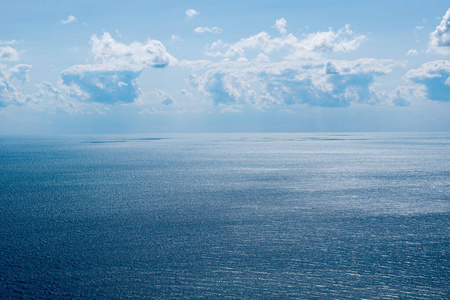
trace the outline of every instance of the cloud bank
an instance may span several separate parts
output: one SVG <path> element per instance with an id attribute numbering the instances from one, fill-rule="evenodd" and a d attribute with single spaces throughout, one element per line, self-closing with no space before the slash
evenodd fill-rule
<path id="1" fill-rule="evenodd" d="M 187 79 L 193 89 L 202 96 L 212 100 L 215 105 L 222 106 L 248 105 L 260 110 L 279 104 L 305 104 L 313 106 L 334 107 L 345 107 L 355 103 L 375 104 L 384 101 L 381 94 L 373 89 L 375 77 L 390 73 L 397 63 L 391 60 L 384 60 L 364 58 L 352 61 L 327 59 L 327 53 L 346 52 L 356 50 L 364 40 L 366 36 L 354 34 L 348 25 L 336 31 L 330 28 L 328 31 L 312 33 L 299 38 L 285 30 L 286 21 L 282 18 L 276 21 L 275 25 L 282 37 L 272 37 L 264 31 L 234 43 L 229 43 L 218 40 L 207 47 L 207 55 L 214 58 L 222 58 L 222 61 L 212 62 L 184 63 L 194 71 Z"/>

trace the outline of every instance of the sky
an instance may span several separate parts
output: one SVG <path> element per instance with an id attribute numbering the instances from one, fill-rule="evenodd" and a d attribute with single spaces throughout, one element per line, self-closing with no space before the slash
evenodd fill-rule
<path id="1" fill-rule="evenodd" d="M 265 1 L 261 0 L 219 1 L 109 1 L 1 0 L 0 5 L 0 134 L 50 134 L 190 132 L 320 132 L 399 131 L 450 131 L 450 6 L 448 1 L 324 1 Z"/>

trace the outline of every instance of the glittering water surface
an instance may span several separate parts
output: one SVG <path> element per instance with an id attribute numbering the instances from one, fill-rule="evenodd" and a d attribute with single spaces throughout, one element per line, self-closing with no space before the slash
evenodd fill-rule
<path id="1" fill-rule="evenodd" d="M 98 136 L 44 137 L 0 137 L 0 298 L 53 299 L 226 298 L 230 299 L 279 298 L 381 298 L 450 299 L 450 133 L 410 134 L 259 134 Z"/>

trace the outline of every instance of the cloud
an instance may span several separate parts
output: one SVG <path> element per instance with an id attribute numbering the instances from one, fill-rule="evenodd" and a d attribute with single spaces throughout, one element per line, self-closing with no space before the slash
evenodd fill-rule
<path id="1" fill-rule="evenodd" d="M 17 42 L 16 40 L 4 41 L 0 40 L 0 45 L 9 45 L 16 44 Z"/>
<path id="2" fill-rule="evenodd" d="M 416 56 L 418 53 L 419 52 L 415 49 L 411 49 L 407 52 L 407 56 Z"/>
<path id="3" fill-rule="evenodd" d="M 29 77 L 28 74 L 28 73 L 32 66 L 31 65 L 23 64 L 18 64 L 11 68 L 10 67 L 9 73 L 10 71 L 10 77 L 16 79 L 23 84 L 23 83 L 28 82 Z"/>
<path id="4" fill-rule="evenodd" d="M 411 70 L 407 72 L 406 77 L 413 82 L 421 84 L 425 86 L 426 90 L 426 95 L 430 100 L 439 101 L 450 102 L 450 61 L 446 60 L 438 60 L 436 61 L 429 62 L 420 66 L 420 68 Z"/>
<path id="5" fill-rule="evenodd" d="M 386 96 L 391 99 L 392 104 L 396 106 L 408 106 L 413 102 L 420 100 L 426 99 L 425 91 L 423 87 L 421 86 L 416 85 L 412 86 L 398 86 L 391 94 Z"/>
<path id="6" fill-rule="evenodd" d="M 95 56 L 95 60 L 98 64 L 103 65 L 108 68 L 140 70 L 149 66 L 158 68 L 166 67 L 168 64 L 177 61 L 167 51 L 163 44 L 159 41 L 149 39 L 145 44 L 138 42 L 134 42 L 128 45 L 115 41 L 110 34 L 106 32 L 101 38 L 94 35 L 91 38 L 92 52 Z"/>
<path id="7" fill-rule="evenodd" d="M 171 40 L 174 41 L 183 41 L 183 39 L 181 38 L 182 37 L 176 34 L 172 34 L 171 36 Z"/>
<path id="8" fill-rule="evenodd" d="M 429 47 L 429 51 L 434 51 L 441 54 L 448 55 L 450 54 L 450 9 L 448 9 L 441 22 L 436 28 L 430 35 Z"/>
<path id="9" fill-rule="evenodd" d="M 276 29 L 280 32 L 280 34 L 284 35 L 287 32 L 285 28 L 286 24 L 286 20 L 283 18 L 276 20 L 275 25 L 274 25 Z"/>
<path id="10" fill-rule="evenodd" d="M 316 59 L 320 56 L 319 52 L 347 52 L 356 50 L 365 39 L 365 35 L 355 35 L 348 24 L 344 27 L 335 32 L 331 28 L 327 31 L 308 34 L 301 39 L 298 38 L 291 33 L 282 36 L 274 38 L 264 31 L 247 38 L 244 38 L 235 43 L 225 43 L 220 40 L 215 42 L 208 47 L 207 55 L 215 57 L 223 56 L 221 57 L 245 56 L 247 50 L 255 49 L 263 52 L 266 54 L 270 54 L 276 51 L 284 52 L 287 59 Z"/>
<path id="11" fill-rule="evenodd" d="M 168 93 L 164 91 L 159 90 L 158 89 L 157 94 L 160 100 L 161 104 L 165 105 L 169 105 L 174 103 L 174 98 Z"/>
<path id="12" fill-rule="evenodd" d="M 185 12 L 186 16 L 190 18 L 195 17 L 193 16 L 199 15 L 199 12 L 193 9 L 187 9 Z"/>
<path id="13" fill-rule="evenodd" d="M 16 61 L 19 59 L 19 55 L 17 51 L 11 47 L 9 46 L 5 46 L 7 47 L 0 47 L 0 62 L 1 60 L 6 61 Z"/>
<path id="14" fill-rule="evenodd" d="M 27 73 L 31 66 L 29 65 L 17 65 L 11 68 L 8 67 L 0 63 L 0 108 L 9 105 L 21 105 L 25 103 L 30 100 L 29 97 L 18 91 L 16 83 L 21 84 L 27 81 L 28 77 Z"/>
<path id="15" fill-rule="evenodd" d="M 71 23 L 77 21 L 77 18 L 75 16 L 71 15 L 70 15 L 64 20 L 59 21 L 63 24 L 66 24 Z"/>
<path id="16" fill-rule="evenodd" d="M 301 37 L 285 32 L 286 20 L 280 19 L 275 22 L 275 27 L 282 33 L 281 37 L 273 37 L 264 31 L 232 43 L 217 40 L 207 47 L 206 54 L 216 59 L 222 57 L 222 61 L 197 61 L 191 62 L 183 61 L 178 65 L 190 68 L 192 73 L 187 79 L 197 98 L 209 99 L 213 104 L 219 107 L 245 105 L 261 110 L 278 105 L 305 105 L 329 107 L 345 107 L 356 103 L 375 104 L 386 101 L 383 93 L 374 89 L 375 77 L 390 73 L 397 64 L 395 61 L 364 58 L 351 61 L 329 59 L 326 54 L 338 52 L 346 52 L 356 50 L 365 39 L 364 35 L 354 34 L 349 25 L 335 31 L 331 28 L 327 31 L 306 34 Z"/>
<path id="17" fill-rule="evenodd" d="M 363 103 L 374 104 L 381 101 L 380 96 L 373 88 L 374 78 L 391 72 L 395 63 L 390 60 L 360 59 L 353 61 L 333 60 L 335 61 L 297 62 L 291 61 L 271 62 L 260 57 L 250 61 L 224 61 L 211 64 L 203 74 L 191 74 L 188 79 L 191 87 L 205 97 L 209 98 L 216 106 L 229 105 L 247 105 L 260 110 L 276 105 L 285 104 L 307 104 L 313 106 L 336 107 L 344 107 L 356 103 Z"/>
<path id="18" fill-rule="evenodd" d="M 217 27 L 198 27 L 194 29 L 195 34 L 196 33 L 212 33 L 217 34 L 222 32 L 222 29 Z"/>
<path id="19" fill-rule="evenodd" d="M 41 88 L 38 94 L 38 98 L 42 98 L 45 95 L 51 96 L 61 101 L 64 100 L 64 97 L 61 91 L 52 84 L 48 82 L 45 81 L 40 84 L 36 85 Z"/>
<path id="20" fill-rule="evenodd" d="M 113 104 L 118 102 L 131 103 L 141 94 L 136 79 L 140 74 L 140 72 L 128 71 L 123 70 L 119 71 L 108 71 L 103 69 L 95 70 L 71 69 L 63 72 L 61 76 L 64 84 L 68 85 L 72 85 L 74 84 L 89 95 L 88 100 L 101 103 L 109 104 Z"/>
<path id="21" fill-rule="evenodd" d="M 146 44 L 135 42 L 128 45 L 115 41 L 109 33 L 104 33 L 101 39 L 94 34 L 91 39 L 92 52 L 95 56 L 95 64 L 89 65 L 79 65 L 73 66 L 62 72 L 61 77 L 65 85 L 79 87 L 84 93 L 81 100 L 91 101 L 108 104 L 112 104 L 120 102 L 127 103 L 133 102 L 140 94 L 139 86 L 137 82 L 137 78 L 145 68 L 149 67 L 160 68 L 166 67 L 170 63 L 176 62 L 176 59 L 169 54 L 163 44 L 156 40 L 148 40 Z M 85 94 L 89 95 L 86 100 Z"/>

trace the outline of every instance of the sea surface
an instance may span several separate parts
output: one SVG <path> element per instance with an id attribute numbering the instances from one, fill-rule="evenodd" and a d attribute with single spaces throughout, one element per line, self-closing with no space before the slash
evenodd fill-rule
<path id="1" fill-rule="evenodd" d="M 310 133 L 250 134 L 198 134 L 88 135 L 37 137 L 0 136 L 0 299 L 450 299 L 450 133 Z"/>

